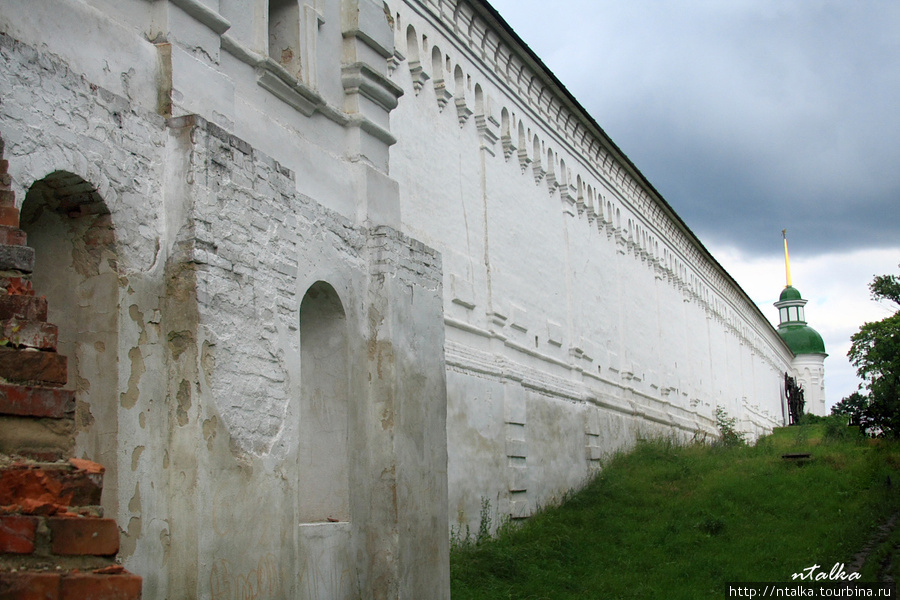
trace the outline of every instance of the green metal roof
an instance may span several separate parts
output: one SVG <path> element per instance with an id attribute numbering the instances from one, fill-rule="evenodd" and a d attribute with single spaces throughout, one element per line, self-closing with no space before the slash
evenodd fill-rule
<path id="1" fill-rule="evenodd" d="M 778 328 L 777 332 L 782 338 L 795 355 L 806 354 L 826 354 L 824 343 L 823 339 L 819 333 L 807 325 L 797 324 L 792 325 L 783 325 Z"/>
<path id="2" fill-rule="evenodd" d="M 786 286 L 782 292 L 779 301 L 782 302 L 788 300 L 797 300 L 801 299 L 801 295 L 799 291 L 795 288 L 791 286 Z"/>

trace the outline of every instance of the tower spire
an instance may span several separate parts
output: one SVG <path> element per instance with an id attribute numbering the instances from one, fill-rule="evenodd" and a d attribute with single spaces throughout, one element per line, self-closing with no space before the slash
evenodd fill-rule
<path id="1" fill-rule="evenodd" d="M 786 271 L 786 287 L 791 287 L 792 285 L 790 268 L 788 248 L 788 245 L 786 237 L 786 229 L 782 230 L 784 241 L 785 267 Z"/>

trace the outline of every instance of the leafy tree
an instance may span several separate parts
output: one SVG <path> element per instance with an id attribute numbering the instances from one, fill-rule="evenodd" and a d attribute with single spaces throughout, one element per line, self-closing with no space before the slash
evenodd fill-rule
<path id="1" fill-rule="evenodd" d="M 866 323 L 851 338 L 852 345 L 848 355 L 868 391 L 868 406 L 863 416 L 869 418 L 866 427 L 892 437 L 900 437 L 900 309 L 900 277 L 892 275 L 875 276 L 869 287 L 874 300 L 888 300 L 895 305 L 894 314 L 880 321 Z"/>
<path id="2" fill-rule="evenodd" d="M 870 290 L 875 300 L 883 299 L 888 300 L 900 309 L 900 277 L 893 275 L 885 275 L 881 276 L 876 276 L 870 286 Z"/>
<path id="3" fill-rule="evenodd" d="M 868 411 L 869 402 L 867 397 L 857 391 L 844 398 L 832 407 L 831 414 L 844 416 L 848 418 L 850 426 L 861 426 L 868 420 Z"/>

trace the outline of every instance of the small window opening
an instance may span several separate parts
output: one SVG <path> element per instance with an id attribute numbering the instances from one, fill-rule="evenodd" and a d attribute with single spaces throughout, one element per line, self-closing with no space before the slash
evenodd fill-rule
<path id="1" fill-rule="evenodd" d="M 299 78 L 301 74 L 300 49 L 300 9 L 297 0 L 270 0 L 269 8 L 268 35 L 269 56 L 284 67 L 291 74 Z"/>

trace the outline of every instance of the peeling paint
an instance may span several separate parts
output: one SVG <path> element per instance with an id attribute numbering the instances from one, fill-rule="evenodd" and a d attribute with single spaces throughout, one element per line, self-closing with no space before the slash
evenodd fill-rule
<path id="1" fill-rule="evenodd" d="M 204 420 L 202 427 L 203 435 L 207 442 L 207 447 L 209 451 L 212 451 L 213 441 L 217 434 L 217 430 L 218 420 L 216 416 L 213 416 L 209 419 Z"/>
<path id="2" fill-rule="evenodd" d="M 125 530 L 121 539 L 119 556 L 123 557 L 128 557 L 134 554 L 138 539 L 141 533 L 142 527 L 142 519 L 139 517 L 132 517 L 129 521 L 126 532 Z"/>
<path id="3" fill-rule="evenodd" d="M 136 446 L 132 453 L 131 466 L 132 471 L 136 471 L 142 454 L 145 449 L 145 446 Z"/>
<path id="4" fill-rule="evenodd" d="M 380 342 L 377 343 L 377 370 L 379 379 L 383 379 L 384 377 L 383 369 L 391 368 L 392 370 L 394 363 L 394 356 L 393 347 L 390 342 Z"/>
<path id="5" fill-rule="evenodd" d="M 160 530 L 159 536 L 160 544 L 162 546 L 163 552 L 163 558 L 162 565 L 164 566 L 167 564 L 169 557 L 171 542 L 171 537 L 168 528 Z"/>
<path id="6" fill-rule="evenodd" d="M 80 235 L 76 235 L 75 239 L 78 243 L 73 245 L 72 254 L 72 266 L 76 272 L 85 277 L 97 276 L 100 272 L 101 255 L 102 251 L 100 247 L 85 247 L 83 239 Z"/>
<path id="7" fill-rule="evenodd" d="M 139 514 L 141 511 L 141 503 L 140 486 L 140 482 L 137 482 L 135 488 L 135 492 L 128 504 L 128 508 L 132 513 Z M 129 526 L 130 529 L 130 523 Z"/>
<path id="8" fill-rule="evenodd" d="M 205 378 L 206 384 L 207 386 L 211 385 L 212 378 L 215 367 L 215 357 L 213 353 L 214 344 L 213 344 L 207 340 L 204 340 L 201 353 L 201 365 Z"/>
<path id="9" fill-rule="evenodd" d="M 139 395 L 138 385 L 141 378 L 146 371 L 142 353 L 140 347 L 135 347 L 129 350 L 128 356 L 131 362 L 131 374 L 129 378 L 127 391 L 120 394 L 120 405 L 126 409 L 131 409 L 136 405 Z"/>
<path id="10" fill-rule="evenodd" d="M 196 301 L 196 280 L 195 267 L 190 264 L 179 264 L 175 265 L 167 265 L 167 270 L 171 268 L 167 281 L 167 298 L 171 301 L 177 304 L 189 304 L 193 301 Z"/>
<path id="11" fill-rule="evenodd" d="M 143 326 L 144 322 L 143 314 L 139 309 L 138 304 L 131 304 L 129 307 L 129 316 L 134 322 L 140 326 Z"/>
<path id="12" fill-rule="evenodd" d="M 91 412 L 91 407 L 90 403 L 76 398 L 75 413 L 75 422 L 76 430 L 82 431 L 91 427 L 94 422 L 94 418 Z"/>
<path id="13" fill-rule="evenodd" d="M 169 344 L 169 348 L 172 353 L 174 359 L 177 360 L 194 342 L 194 338 L 192 332 L 184 330 L 186 331 L 170 332 L 167 337 L 167 340 Z"/>
<path id="14" fill-rule="evenodd" d="M 80 376 L 76 371 L 75 373 L 75 387 L 76 391 L 80 393 L 84 393 L 89 392 L 91 387 L 90 380 Z"/>
<path id="15" fill-rule="evenodd" d="M 177 422 L 179 426 L 184 426 L 188 424 L 189 420 L 189 416 L 188 412 L 191 407 L 192 403 L 190 384 L 187 380 L 182 380 L 179 386 L 179 389 L 176 395 L 177 404 L 176 413 Z"/>
<path id="16" fill-rule="evenodd" d="M 392 430 L 394 423 L 394 413 L 392 403 L 384 403 L 386 404 L 382 411 L 381 418 L 381 423 L 383 430 L 388 431 Z"/>
<path id="17" fill-rule="evenodd" d="M 421 447 L 406 440 L 409 428 L 421 426 L 419 411 L 406 419 L 408 350 L 402 336 L 428 316 L 440 335 L 440 294 L 434 295 L 433 312 L 410 314 L 406 297 L 422 292 L 393 281 L 395 266 L 441 275 L 430 263 L 418 264 L 419 247 L 389 228 L 378 233 L 369 253 L 367 226 L 296 192 L 295 174 L 234 137 L 235 146 L 216 143 L 199 117 L 181 134 L 181 126 L 126 109 L 114 115 L 116 138 L 100 122 L 96 128 L 111 150 L 105 165 L 111 176 L 100 192 L 111 214 L 80 218 L 81 246 L 66 269 L 90 273 L 81 287 L 67 286 L 90 319 L 71 319 L 78 327 L 70 360 L 83 360 L 83 381 L 71 380 L 80 389 L 94 387 L 79 407 L 81 423 L 94 423 L 87 455 L 110 462 L 117 477 L 106 493 L 116 504 L 106 513 L 122 527 L 121 555 L 127 567 L 145 576 L 144 594 L 199 597 L 356 597 L 348 585 L 373 590 L 378 597 L 398 596 L 400 573 L 418 571 L 417 556 L 408 564 L 398 551 L 409 546 L 431 550 L 419 537 L 443 540 L 443 478 L 427 466 L 398 460 Z M 340 352 L 323 353 L 320 386 L 303 377 L 303 350 L 324 350 L 317 343 L 302 349 L 297 291 L 314 275 L 337 286 L 342 298 Z M 338 523 L 316 522 L 296 533 L 297 502 L 330 479 L 341 481 L 341 494 L 361 507 L 365 528 L 349 523 L 349 507 Z M 335 425 L 338 452 L 322 453 L 328 460 L 340 455 L 340 473 L 323 469 L 305 480 L 298 476 L 306 438 L 300 432 L 318 410 L 327 426 Z M 372 202 L 395 202 L 397 190 L 376 168 L 348 163 L 341 155 L 328 164 L 327 182 L 342 172 L 340 190 L 321 189 L 324 195 L 357 188 L 358 165 L 370 171 Z M 424 343 L 410 368 L 442 374 L 440 339 L 433 344 Z M 122 275 L 117 272 L 112 222 L 121 225 Z M 444 397 L 414 387 L 412 402 L 427 398 L 431 407 Z M 419 506 L 425 506 L 436 534 L 419 526 Z M 412 520 L 401 533 L 396 514 L 407 509 Z M 59 126 L 47 135 L 46 147 L 69 131 Z M 214 563 L 220 566 L 215 586 L 204 581 Z M 404 480 L 417 496 L 397 486 L 400 467 Z M 69 163 L 54 155 L 35 164 Z M 434 430 L 435 444 L 446 445 L 446 435 Z M 387 481 L 377 481 L 377 473 L 388 464 Z M 368 568 L 360 548 L 376 556 Z M 416 587 L 409 597 L 434 597 Z M 365 361 L 366 337 L 371 338 L 371 359 Z M 424 415 L 439 425 L 441 410 Z M 218 177 L 220 166 L 232 171 L 233 177 Z M 308 410 L 297 408 L 308 390 Z M 365 385 L 366 374 L 376 381 L 374 391 Z M 445 470 L 439 452 L 431 463 Z M 223 488 L 210 507 L 210 491 Z M 91 114 L 102 122 L 103 105 Z M 147 515 L 143 515 L 143 494 L 147 494 Z M 228 578 L 219 561 L 228 561 Z M 128 124 L 148 129 L 134 133 Z"/>
<path id="18" fill-rule="evenodd" d="M 138 345 L 143 345 L 148 342 L 143 313 L 136 304 L 131 304 L 129 307 L 129 317 L 139 326 L 139 334 Z"/>

